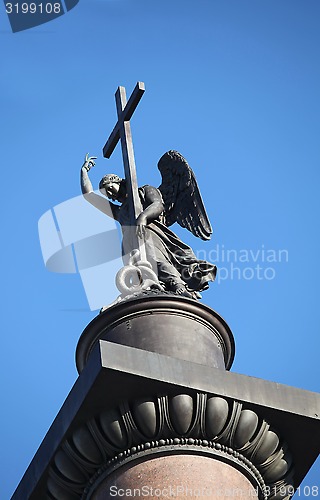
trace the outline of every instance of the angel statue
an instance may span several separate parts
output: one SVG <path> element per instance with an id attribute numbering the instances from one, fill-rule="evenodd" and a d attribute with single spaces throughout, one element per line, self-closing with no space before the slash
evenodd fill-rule
<path id="1" fill-rule="evenodd" d="M 204 240 L 209 240 L 212 233 L 211 227 L 199 190 L 194 174 L 184 157 L 179 152 L 171 150 L 165 153 L 158 162 L 158 168 L 162 176 L 162 182 L 158 189 L 148 185 L 138 188 L 142 211 L 136 220 L 136 225 L 133 229 L 129 217 L 129 204 L 127 192 L 126 181 L 115 174 L 107 174 L 100 180 L 99 189 L 102 195 L 120 204 L 109 202 L 98 194 L 94 193 L 88 173 L 95 164 L 96 157 L 90 157 L 86 155 L 84 164 L 81 169 L 81 184 L 82 192 L 86 200 L 101 211 L 119 222 L 123 232 L 122 252 L 125 265 L 131 262 L 134 248 L 133 232 L 144 238 L 146 255 L 149 265 L 157 276 L 162 288 L 167 291 L 191 298 L 201 298 L 200 292 L 208 288 L 208 283 L 216 278 L 216 266 L 204 260 L 199 260 L 189 246 L 183 242 L 168 228 L 177 221 L 182 227 L 186 228 L 194 235 Z"/>

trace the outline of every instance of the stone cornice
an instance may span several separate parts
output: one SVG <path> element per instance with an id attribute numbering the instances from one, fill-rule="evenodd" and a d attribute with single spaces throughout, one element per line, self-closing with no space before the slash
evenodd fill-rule
<path id="1" fill-rule="evenodd" d="M 294 488 L 298 488 L 310 468 L 318 455 L 320 448 L 320 395 L 299 389 L 213 368 L 126 346 L 120 345 L 103 340 L 99 342 L 45 437 L 13 495 L 12 500 L 35 500 L 49 498 L 46 494 L 49 470 L 62 446 L 72 457 L 75 452 L 69 441 L 77 431 L 87 432 L 89 445 L 92 441 L 91 434 L 95 432 L 95 422 L 97 417 L 114 409 L 122 407 L 123 401 L 128 401 L 131 412 L 133 402 L 156 395 L 166 394 L 169 398 L 179 394 L 190 394 L 193 398 L 195 393 L 207 394 L 207 398 L 216 397 L 224 399 L 229 403 L 235 401 L 242 404 L 242 410 L 250 410 L 274 428 L 278 436 L 288 443 L 295 465 Z M 93 454 L 91 458 L 95 464 L 85 476 L 83 483 L 78 485 L 82 492 L 101 464 L 122 452 L 117 446 L 113 447 L 110 454 L 101 461 L 101 451 L 96 455 L 97 445 L 88 448 Z M 186 438 L 177 432 L 164 437 L 167 439 Z M 140 439 L 141 444 L 158 440 L 143 435 Z M 77 461 L 87 467 L 87 461 L 76 451 Z M 204 438 L 198 435 L 194 439 L 203 439 L 227 446 L 216 439 L 213 441 L 210 437 Z M 133 445 L 124 443 L 122 450 L 130 449 Z M 236 450 L 251 461 L 254 461 L 242 451 Z M 70 492 L 70 498 L 80 498 Z M 92 426 L 87 430 L 87 425 Z"/>
<path id="2" fill-rule="evenodd" d="M 144 454 L 146 459 L 150 454 L 162 452 L 178 453 L 188 449 L 194 453 L 212 455 L 221 459 L 236 462 L 238 468 L 256 482 L 265 498 L 273 499 L 288 498 L 293 491 L 293 471 L 292 458 L 287 446 L 275 429 L 257 414 L 239 402 L 196 392 L 194 395 L 187 394 L 165 395 L 124 402 L 118 407 L 99 414 L 79 428 L 64 442 L 56 454 L 51 465 L 47 487 L 47 498 L 58 500 L 65 499 L 86 498 L 92 486 L 101 476 L 109 473 L 129 460 L 140 458 Z"/>

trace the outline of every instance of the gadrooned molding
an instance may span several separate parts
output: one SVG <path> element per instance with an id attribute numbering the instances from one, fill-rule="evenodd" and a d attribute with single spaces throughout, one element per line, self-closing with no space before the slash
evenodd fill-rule
<path id="1" fill-rule="evenodd" d="M 99 414 L 74 431 L 72 435 L 62 444 L 54 457 L 50 467 L 47 485 L 47 498 L 52 500 L 88 498 L 91 489 L 96 487 L 97 482 L 117 468 L 132 460 L 158 453 L 181 453 L 185 449 L 197 454 L 210 455 L 223 461 L 234 462 L 236 467 L 260 487 L 262 497 L 274 500 L 289 499 L 293 491 L 293 467 L 291 454 L 286 444 L 270 424 L 239 402 L 201 393 L 191 394 L 161 395 L 123 403 L 117 407 Z"/>

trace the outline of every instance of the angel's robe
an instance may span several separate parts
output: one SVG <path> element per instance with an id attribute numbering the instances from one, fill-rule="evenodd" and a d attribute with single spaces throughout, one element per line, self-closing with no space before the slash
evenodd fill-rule
<path id="1" fill-rule="evenodd" d="M 146 252 L 148 260 L 157 274 L 159 281 L 170 286 L 170 282 L 186 284 L 190 291 L 201 291 L 207 289 L 209 281 L 214 281 L 216 273 L 216 266 L 204 260 L 198 260 L 192 249 L 186 244 L 162 222 L 164 216 L 160 215 L 157 219 L 147 223 L 145 234 Z M 127 198 L 121 206 L 117 216 L 117 219 L 121 225 L 123 234 L 122 249 L 124 264 L 128 263 L 130 253 L 134 248 L 133 231 L 136 231 L 136 227 L 130 226 L 129 220 L 129 209 Z M 147 208 L 150 204 L 146 198 L 145 193 L 147 186 L 139 187 L 139 194 L 143 209 Z M 162 198 L 160 191 L 156 190 L 159 195 L 159 202 Z"/>

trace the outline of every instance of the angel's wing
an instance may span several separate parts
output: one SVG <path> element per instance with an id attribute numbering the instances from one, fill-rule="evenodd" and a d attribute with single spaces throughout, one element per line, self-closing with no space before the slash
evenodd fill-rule
<path id="1" fill-rule="evenodd" d="M 157 164 L 162 176 L 162 182 L 159 188 L 163 197 L 165 207 L 166 225 L 169 226 L 176 222 L 190 231 L 196 236 L 204 240 L 209 240 L 212 233 L 212 229 L 204 206 L 194 174 L 184 157 L 177 151 L 170 150 L 163 155 Z"/>

